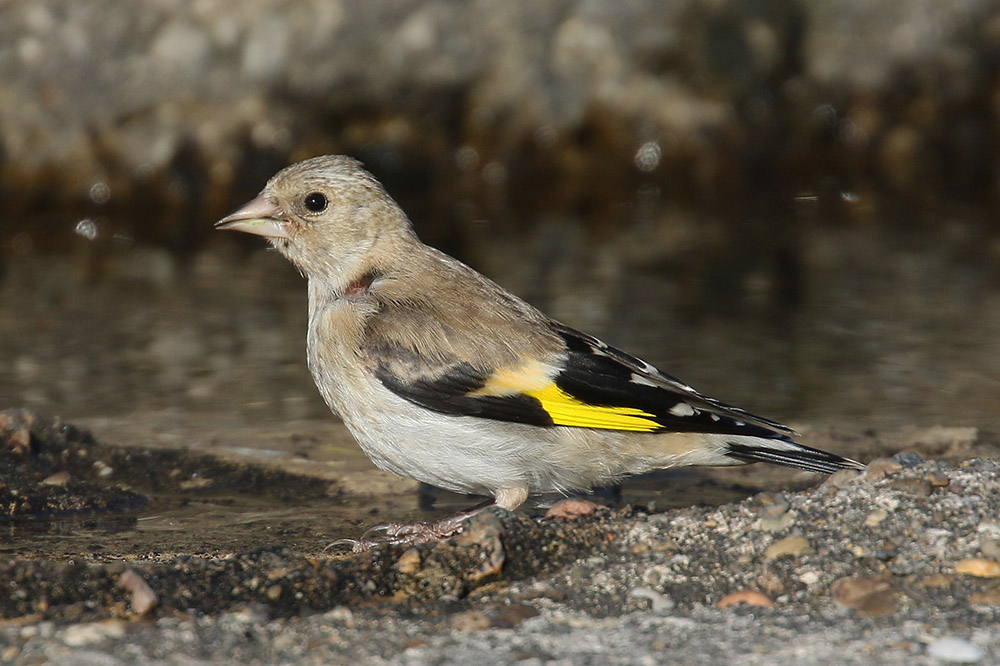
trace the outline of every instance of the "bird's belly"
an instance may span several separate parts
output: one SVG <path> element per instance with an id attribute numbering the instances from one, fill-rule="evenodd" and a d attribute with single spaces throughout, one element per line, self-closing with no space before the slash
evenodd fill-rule
<path id="1" fill-rule="evenodd" d="M 538 461 L 544 443 L 519 435 L 498 435 L 492 425 L 474 417 L 446 415 L 427 410 L 390 394 L 380 409 L 357 411 L 345 404 L 339 412 L 345 423 L 365 453 L 379 468 L 456 492 L 491 495 L 501 488 L 523 485 L 532 474 L 531 466 Z"/>

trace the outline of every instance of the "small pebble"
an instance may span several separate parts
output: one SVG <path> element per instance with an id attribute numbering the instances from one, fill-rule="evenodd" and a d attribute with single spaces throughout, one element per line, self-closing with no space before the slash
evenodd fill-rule
<path id="1" fill-rule="evenodd" d="M 924 588 L 941 588 L 950 586 L 955 579 L 954 574 L 934 574 L 918 581 L 917 586 Z"/>
<path id="2" fill-rule="evenodd" d="M 768 518 L 779 518 L 787 514 L 790 506 L 786 503 L 782 504 L 775 504 L 762 508 L 761 515 Z"/>
<path id="3" fill-rule="evenodd" d="M 790 504 L 786 496 L 782 493 L 760 492 L 753 499 L 761 506 L 760 515 L 757 527 L 763 531 L 776 532 L 785 530 L 793 524 L 795 519 L 794 513 L 790 511 Z"/>
<path id="4" fill-rule="evenodd" d="M 970 558 L 959 561 L 955 566 L 955 572 L 958 574 L 989 578 L 996 578 L 1000 577 L 1000 563 L 990 559 L 982 558 Z"/>
<path id="5" fill-rule="evenodd" d="M 889 515 L 885 509 L 876 509 L 867 516 L 865 520 L 865 525 L 868 527 L 874 527 L 882 523 Z"/>
<path id="6" fill-rule="evenodd" d="M 758 520 L 757 527 L 759 530 L 767 532 L 778 532 L 785 531 L 795 523 L 795 512 L 787 512 L 778 517 L 771 517 L 763 516 Z"/>
<path id="7" fill-rule="evenodd" d="M 80 623 L 67 626 L 62 632 L 62 640 L 66 645 L 77 647 L 94 644 L 108 638 L 119 638 L 125 635 L 125 624 L 119 620 L 108 620 L 101 622 Z"/>
<path id="8" fill-rule="evenodd" d="M 992 537 L 984 536 L 979 538 L 979 545 L 981 553 L 986 557 L 995 560 L 1000 560 L 1000 539 Z"/>
<path id="9" fill-rule="evenodd" d="M 905 451 L 896 454 L 890 459 L 904 467 L 916 467 L 924 462 L 924 458 L 915 452 L 909 451 Z"/>
<path id="10" fill-rule="evenodd" d="M 790 504 L 786 494 L 779 492 L 773 492 L 763 491 L 756 494 L 753 499 L 758 504 L 766 510 L 771 509 L 775 511 L 772 516 L 781 514 L 788 510 Z"/>
<path id="11" fill-rule="evenodd" d="M 899 547 L 889 544 L 887 544 L 882 547 L 877 548 L 871 551 L 870 555 L 876 559 L 885 562 L 895 559 L 899 554 Z"/>
<path id="12" fill-rule="evenodd" d="M 1000 521 L 989 519 L 984 519 L 977 525 L 976 530 L 979 533 L 994 537 L 1000 539 Z"/>
<path id="13" fill-rule="evenodd" d="M 784 557 L 795 557 L 813 552 L 810 543 L 805 537 L 799 536 L 788 536 L 773 543 L 766 549 L 764 554 L 766 559 L 778 559 Z"/>
<path id="14" fill-rule="evenodd" d="M 771 607 L 775 604 L 771 599 L 759 591 L 751 590 L 742 590 L 737 592 L 731 593 L 725 596 L 716 604 L 718 608 L 722 609 L 739 604 L 746 604 L 751 606 L 766 607 Z"/>
<path id="15" fill-rule="evenodd" d="M 27 410 L 9 409 L 0 411 L 0 441 L 4 442 L 10 453 L 19 458 L 25 458 L 32 452 L 33 436 L 31 432 L 31 427 L 34 423 L 34 417 Z"/>
<path id="16" fill-rule="evenodd" d="M 926 474 L 924 478 L 934 487 L 946 487 L 950 484 L 950 480 L 948 476 L 940 472 L 933 472 Z"/>
<path id="17" fill-rule="evenodd" d="M 863 604 L 854 610 L 856 615 L 862 617 L 883 617 L 893 615 L 899 611 L 902 603 L 902 596 L 897 590 L 889 589 L 885 593 L 872 595 L 866 598 Z"/>
<path id="18" fill-rule="evenodd" d="M 630 596 L 649 600 L 651 610 L 655 613 L 660 613 L 670 611 L 674 606 L 674 602 L 667 596 L 651 588 L 643 586 L 633 588 L 630 592 Z"/>
<path id="19" fill-rule="evenodd" d="M 857 481 L 862 474 L 857 470 L 849 469 L 841 469 L 828 476 L 822 484 L 823 488 L 840 488 L 845 487 Z"/>
<path id="20" fill-rule="evenodd" d="M 61 471 L 52 474 L 41 481 L 42 485 L 61 487 L 66 487 L 68 484 L 71 478 L 69 473 L 65 471 Z"/>
<path id="21" fill-rule="evenodd" d="M 831 593 L 834 601 L 843 606 L 853 609 L 862 608 L 871 596 L 882 594 L 890 589 L 889 583 L 885 577 L 879 576 L 859 576 L 857 577 L 845 577 L 835 580 L 831 586 Z"/>
<path id="22" fill-rule="evenodd" d="M 815 571 L 805 571 L 798 576 L 799 580 L 804 584 L 808 586 L 812 586 L 817 584 L 821 579 L 820 574 Z"/>
<path id="23" fill-rule="evenodd" d="M 548 510 L 545 515 L 546 518 L 557 518 L 570 519 L 590 515 L 597 511 L 598 505 L 591 501 L 577 498 L 570 498 L 559 501 Z"/>
<path id="24" fill-rule="evenodd" d="M 939 660 L 950 663 L 975 663 L 981 661 L 985 656 L 984 650 L 970 641 L 961 638 L 950 636 L 945 636 L 934 641 L 927 646 L 927 655 Z"/>
<path id="25" fill-rule="evenodd" d="M 882 479 L 899 473 L 903 467 L 898 461 L 882 458 L 876 458 L 867 465 L 866 477 L 868 481 L 877 481 Z"/>
<path id="26" fill-rule="evenodd" d="M 513 628 L 519 626 L 527 619 L 535 617 L 539 615 L 539 611 L 533 607 L 525 604 L 518 603 L 514 603 L 500 608 L 490 623 L 490 627 L 495 628 Z"/>
<path id="27" fill-rule="evenodd" d="M 349 627 L 354 627 L 354 614 L 347 606 L 337 606 L 324 614 L 323 617 L 346 625 Z"/>
<path id="28" fill-rule="evenodd" d="M 118 586 L 131 594 L 131 609 L 139 615 L 145 615 L 159 604 L 158 596 L 145 580 L 134 569 L 129 569 L 122 573 L 118 580 Z"/>
<path id="29" fill-rule="evenodd" d="M 1000 606 L 1000 588 L 994 587 L 983 592 L 970 595 L 969 600 L 970 604 L 977 605 Z"/>
<path id="30" fill-rule="evenodd" d="M 410 548 L 403 552 L 393 567 L 401 573 L 411 575 L 417 572 L 421 566 L 421 559 L 419 550 L 415 548 Z"/>
<path id="31" fill-rule="evenodd" d="M 252 625 L 261 626 L 266 624 L 270 619 L 268 610 L 268 606 L 262 603 L 253 602 L 237 607 L 232 611 L 224 614 L 236 622 L 245 625 Z"/>
<path id="32" fill-rule="evenodd" d="M 480 549 L 479 564 L 476 568 L 465 573 L 466 579 L 474 584 L 486 578 L 499 576 L 506 560 L 506 554 L 501 537 L 503 531 L 502 524 L 498 516 L 493 511 L 484 511 L 472 517 L 466 521 L 463 531 L 454 538 L 451 543 L 460 548 L 474 546 Z"/>
<path id="33" fill-rule="evenodd" d="M 490 622 L 488 617 L 482 611 L 473 609 L 452 615 L 449 621 L 450 626 L 453 630 L 466 632 L 483 630 L 490 627 Z"/>
<path id="34" fill-rule="evenodd" d="M 909 494 L 924 497 L 929 496 L 933 491 L 932 484 L 924 478 L 899 478 L 890 482 L 889 487 Z"/>
<path id="35" fill-rule="evenodd" d="M 780 596 L 786 592 L 786 587 L 785 583 L 777 573 L 768 568 L 757 577 L 755 582 L 762 590 L 772 598 Z"/>

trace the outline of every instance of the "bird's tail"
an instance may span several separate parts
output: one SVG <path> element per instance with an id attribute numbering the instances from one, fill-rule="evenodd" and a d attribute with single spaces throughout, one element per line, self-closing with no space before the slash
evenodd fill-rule
<path id="1" fill-rule="evenodd" d="M 745 463 L 763 462 L 828 474 L 841 469 L 849 469 L 862 470 L 867 469 L 865 465 L 851 459 L 800 444 L 784 437 L 771 439 L 749 437 L 727 442 L 726 456 Z"/>

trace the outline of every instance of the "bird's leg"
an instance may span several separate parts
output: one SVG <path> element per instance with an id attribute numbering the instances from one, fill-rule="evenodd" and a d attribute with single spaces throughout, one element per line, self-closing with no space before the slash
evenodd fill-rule
<path id="1" fill-rule="evenodd" d="M 352 552 L 364 552 L 377 545 L 390 544 L 406 544 L 413 545 L 446 539 L 459 532 L 465 520 L 492 506 L 497 506 L 510 511 L 514 510 L 526 500 L 529 494 L 526 485 L 497 490 L 494 498 L 445 518 L 433 522 L 393 523 L 375 526 L 365 531 L 359 539 L 340 539 L 332 543 L 327 547 L 350 546 Z"/>
<path id="2" fill-rule="evenodd" d="M 527 500 L 529 493 L 528 485 L 518 485 L 510 487 L 498 489 L 494 496 L 496 505 L 508 511 L 513 511 Z"/>

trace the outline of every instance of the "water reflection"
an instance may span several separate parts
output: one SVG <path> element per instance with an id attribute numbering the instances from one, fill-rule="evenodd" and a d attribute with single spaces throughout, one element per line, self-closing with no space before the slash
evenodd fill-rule
<path id="1" fill-rule="evenodd" d="M 766 242 L 768 229 L 737 232 L 721 216 L 666 210 L 661 205 L 619 229 L 588 230 L 569 218 L 545 217 L 522 233 L 481 219 L 465 226 L 455 249 L 461 258 L 559 319 L 634 352 L 707 393 L 781 420 L 823 423 L 846 422 L 857 428 L 923 424 L 996 426 L 995 404 L 1000 403 L 1000 296 L 996 268 L 1000 245 L 977 237 L 974 225 L 954 223 L 949 233 L 891 230 L 884 227 L 798 222 L 793 242 Z M 260 419 L 327 418 L 304 365 L 305 289 L 298 275 L 259 243 L 241 244 L 215 237 L 189 260 L 140 244 L 106 244 L 96 253 L 45 255 L 30 251 L 6 256 L 6 276 L 0 283 L 0 400 L 6 406 L 26 406 L 71 418 L 127 414 L 136 410 L 239 410 Z"/>

